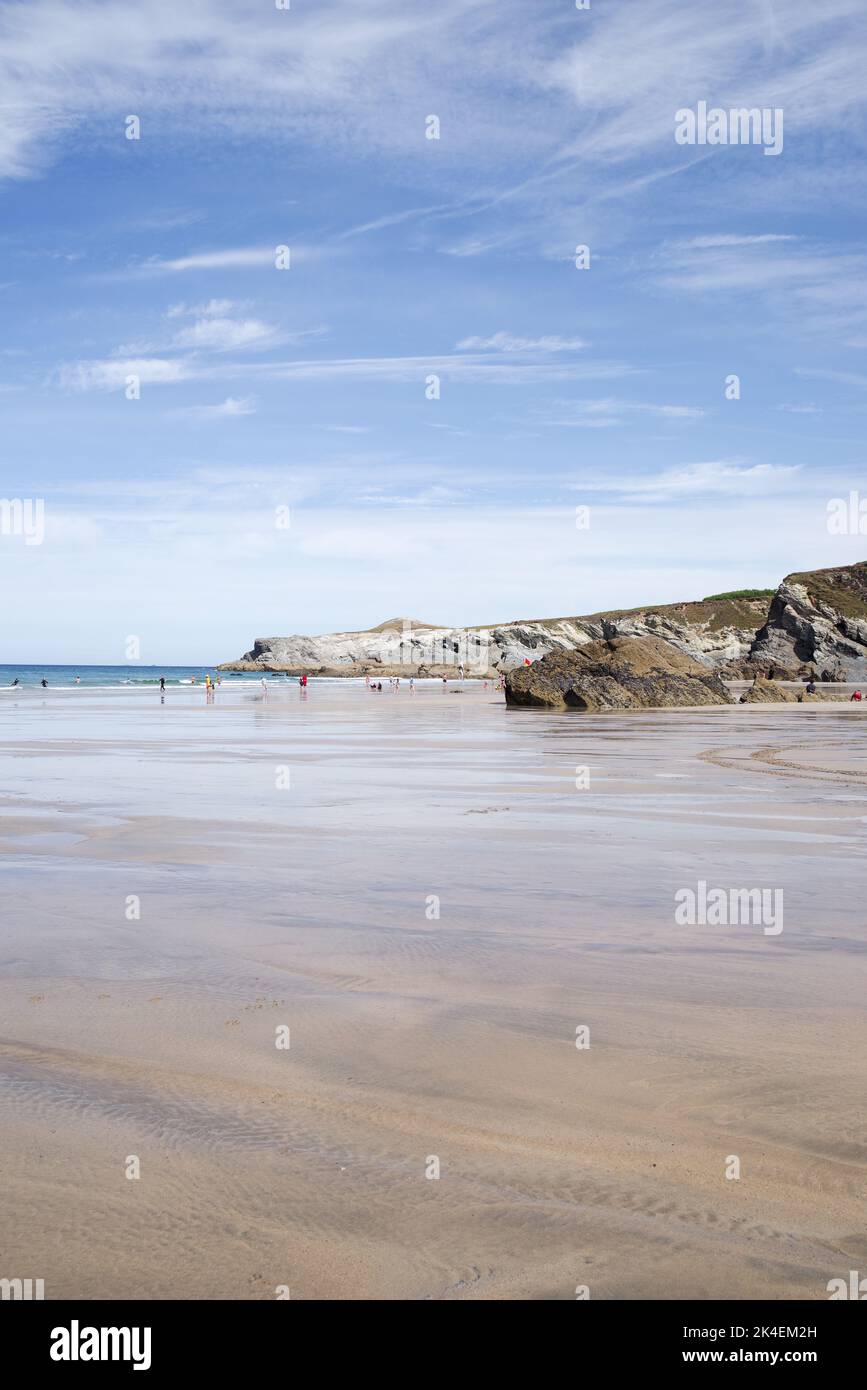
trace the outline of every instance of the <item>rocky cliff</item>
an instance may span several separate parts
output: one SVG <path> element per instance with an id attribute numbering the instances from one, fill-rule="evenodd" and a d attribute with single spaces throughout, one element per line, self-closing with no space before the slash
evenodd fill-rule
<path id="1" fill-rule="evenodd" d="M 514 621 L 488 627 L 458 628 L 434 625 L 408 618 L 395 618 L 366 631 L 260 638 L 239 660 L 222 665 L 222 670 L 308 672 L 341 675 L 428 673 L 455 674 L 461 665 L 468 676 L 510 671 L 554 651 L 575 651 L 615 630 L 620 637 L 656 637 L 726 677 L 765 675 L 773 668 L 777 676 L 830 672 L 842 679 L 867 679 L 867 561 L 850 566 L 787 576 L 775 593 L 764 591 L 721 595 L 699 601 L 604 612 L 586 616 Z"/>
<path id="2" fill-rule="evenodd" d="M 469 676 L 502 672 L 538 659 L 553 650 L 570 651 L 602 638 L 605 623 L 614 623 L 622 636 L 656 636 L 713 667 L 745 660 L 767 609 L 767 600 L 729 598 L 628 610 L 613 610 L 588 616 L 516 621 L 484 628 L 452 628 L 435 626 L 399 617 L 367 631 L 337 633 L 328 635 L 257 638 L 252 648 L 237 661 L 224 664 L 223 670 L 315 671 L 331 674 L 401 673 L 411 670 L 454 674 L 461 664 Z"/>
<path id="3" fill-rule="evenodd" d="M 773 665 L 779 668 L 809 668 L 819 674 L 826 669 L 837 679 L 863 679 L 867 670 L 867 561 L 855 565 L 787 576 L 780 585 L 771 603 L 766 621 L 758 632 L 750 650 L 749 660 L 752 665 Z"/>

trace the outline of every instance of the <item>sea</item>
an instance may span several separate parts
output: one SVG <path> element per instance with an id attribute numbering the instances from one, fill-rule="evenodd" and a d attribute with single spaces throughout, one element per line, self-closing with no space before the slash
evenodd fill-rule
<path id="1" fill-rule="evenodd" d="M 207 673 L 218 677 L 226 684 L 260 681 L 260 674 L 218 672 L 216 665 L 174 666 L 148 666 L 137 663 L 123 665 L 18 665 L 0 664 L 0 689 L 11 686 L 17 677 L 21 687 L 40 689 L 43 677 L 52 689 L 72 689 L 78 686 L 92 688 L 115 688 L 123 686 L 158 686 L 162 676 L 168 686 L 203 684 Z M 296 678 L 269 674 L 268 681 L 296 680 Z"/>

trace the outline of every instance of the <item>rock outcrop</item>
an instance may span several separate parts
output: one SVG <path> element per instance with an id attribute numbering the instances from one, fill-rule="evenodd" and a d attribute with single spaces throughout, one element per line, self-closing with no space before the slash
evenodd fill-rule
<path id="1" fill-rule="evenodd" d="M 740 698 L 740 703 L 745 704 L 793 703 L 798 701 L 798 695 L 773 681 L 761 676 L 757 676 L 752 686 Z"/>
<path id="2" fill-rule="evenodd" d="M 542 708 L 568 708 L 588 711 L 627 710 L 684 706 L 726 705 L 734 702 L 721 680 L 705 665 L 656 636 L 634 638 L 618 636 L 610 640 L 593 642 L 571 652 L 552 652 L 530 666 L 515 669 L 506 676 L 506 705 Z"/>
<path id="3" fill-rule="evenodd" d="M 766 622 L 757 633 L 748 658 L 750 663 L 792 668 L 804 667 L 818 673 L 827 670 L 838 680 L 863 679 L 867 673 L 867 563 L 861 562 L 850 566 L 787 576 L 780 585 L 771 603 Z"/>

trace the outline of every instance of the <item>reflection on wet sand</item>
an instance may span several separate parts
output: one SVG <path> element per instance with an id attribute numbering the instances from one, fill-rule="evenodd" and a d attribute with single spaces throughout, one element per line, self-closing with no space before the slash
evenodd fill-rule
<path id="1" fill-rule="evenodd" d="M 499 695 L 469 684 L 453 699 L 433 686 L 373 699 L 361 687 L 333 684 L 257 699 L 225 689 L 206 707 L 203 695 L 94 694 L 0 711 L 0 851 L 5 903 L 0 987 L 0 1112 L 5 1136 L 3 1246 L 9 1265 L 46 1279 L 46 1296 L 272 1298 L 281 1284 L 296 1298 L 572 1298 L 581 1284 L 596 1298 L 827 1298 L 826 1283 L 863 1261 L 865 982 L 863 725 L 849 707 L 683 711 L 591 717 L 505 711 Z M 674 894 L 697 881 L 784 889 L 786 930 L 675 925 Z M 740 1180 L 725 1178 L 729 1156 L 740 1157 Z M 291 1028 L 290 1050 L 274 1046 L 279 1027 Z M 140 1158 L 141 1178 L 124 1176 L 128 1156 Z M 575 1047 L 577 1028 L 589 1028 L 590 1047 Z"/>

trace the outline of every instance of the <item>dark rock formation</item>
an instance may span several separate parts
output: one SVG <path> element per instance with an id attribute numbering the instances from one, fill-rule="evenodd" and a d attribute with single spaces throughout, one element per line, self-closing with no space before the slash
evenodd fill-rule
<path id="1" fill-rule="evenodd" d="M 796 669 L 805 664 L 817 673 L 828 671 L 834 680 L 863 679 L 867 673 L 867 561 L 849 566 L 787 576 L 772 600 L 766 622 L 757 634 L 748 656 L 751 663 Z"/>
<path id="2" fill-rule="evenodd" d="M 661 638 L 649 637 L 619 637 L 589 643 L 573 651 L 554 651 L 532 665 L 511 671 L 506 677 L 506 703 L 511 706 L 578 709 L 591 712 L 679 706 L 724 705 L 734 702 L 720 679 L 704 665 Z"/>
<path id="3" fill-rule="evenodd" d="M 778 663 L 748 659 L 727 664 L 716 669 L 723 681 L 736 681 L 761 679 L 787 681 L 802 681 L 812 677 L 819 679 L 819 673 L 811 664 L 805 663 L 795 667 L 782 666 Z"/>

